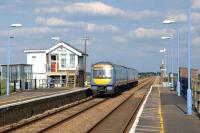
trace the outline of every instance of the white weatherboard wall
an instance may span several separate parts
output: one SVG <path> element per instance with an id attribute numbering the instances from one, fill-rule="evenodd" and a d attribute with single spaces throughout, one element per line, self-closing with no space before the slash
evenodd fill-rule
<path id="1" fill-rule="evenodd" d="M 78 68 L 77 69 L 78 65 L 78 55 L 75 53 L 69 50 L 64 47 L 59 47 L 54 50 L 52 51 L 51 52 L 52 55 L 55 54 L 59 55 L 59 61 L 58 59 L 59 67 L 58 69 L 61 70 L 67 70 L 65 69 L 70 70 L 77 70 Z M 67 55 L 66 58 L 66 64 L 67 68 L 62 68 L 61 65 L 61 54 L 66 54 Z M 75 67 L 71 68 L 73 67 L 70 67 L 70 54 L 74 54 L 75 56 Z"/>
<path id="2" fill-rule="evenodd" d="M 32 65 L 33 77 L 35 79 L 44 79 L 48 78 L 46 76 L 46 53 L 44 52 L 27 52 L 27 64 L 32 64 L 33 66 Z"/>

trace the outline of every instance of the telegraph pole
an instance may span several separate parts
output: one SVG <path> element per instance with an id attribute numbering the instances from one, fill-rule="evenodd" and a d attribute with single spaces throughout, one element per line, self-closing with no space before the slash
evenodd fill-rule
<path id="1" fill-rule="evenodd" d="M 87 35 L 87 33 L 86 33 L 84 38 L 81 40 L 84 40 L 84 57 L 83 55 L 84 59 L 84 81 L 83 79 L 84 83 L 84 87 L 85 86 L 86 76 L 86 65 L 87 51 L 87 42 L 89 39 Z"/>

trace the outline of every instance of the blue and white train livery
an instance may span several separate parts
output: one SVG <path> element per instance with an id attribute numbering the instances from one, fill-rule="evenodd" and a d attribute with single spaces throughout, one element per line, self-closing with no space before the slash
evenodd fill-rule
<path id="1" fill-rule="evenodd" d="M 97 63 L 92 65 L 91 76 L 91 87 L 93 94 L 93 95 L 108 94 L 115 94 L 128 88 L 130 88 L 138 84 L 138 71 L 135 69 L 131 68 L 127 68 L 127 67 L 114 64 L 113 64 L 109 62 L 99 62 Z"/>

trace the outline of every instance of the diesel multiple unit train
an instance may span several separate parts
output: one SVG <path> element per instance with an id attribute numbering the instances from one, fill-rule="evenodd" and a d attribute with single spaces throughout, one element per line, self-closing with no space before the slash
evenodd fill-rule
<path id="1" fill-rule="evenodd" d="M 93 93 L 93 95 L 115 94 L 128 88 L 130 88 L 138 84 L 138 73 L 136 69 L 130 68 L 110 63 L 111 62 L 99 62 L 97 63 L 92 65 L 91 76 L 91 89 Z"/>

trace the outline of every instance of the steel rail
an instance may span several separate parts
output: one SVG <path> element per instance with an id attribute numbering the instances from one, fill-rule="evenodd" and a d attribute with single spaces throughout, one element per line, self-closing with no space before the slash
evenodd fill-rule
<path id="1" fill-rule="evenodd" d="M 128 131 L 129 127 L 132 122 L 135 118 L 141 106 L 144 101 L 144 100 L 148 93 L 148 91 L 146 91 L 146 92 L 143 96 L 141 100 L 139 102 L 135 110 L 134 110 L 132 115 L 128 121 L 127 120 L 126 126 L 123 131 L 123 133 L 129 132 Z"/>
<path id="2" fill-rule="evenodd" d="M 111 98 L 108 98 L 98 103 L 93 105 L 94 106 L 90 106 L 90 107 L 83 110 L 71 116 L 66 118 L 51 125 L 49 125 L 45 128 L 39 131 L 38 133 L 42 133 L 47 131 L 50 130 L 50 129 L 55 127 L 58 126 L 58 125 L 70 120 L 70 119 L 74 118 L 87 111 L 90 109 L 100 105 L 101 104 L 110 99 Z M 145 82 L 146 81 L 150 79 L 145 79 L 144 81 L 140 82 L 138 86 Z"/>
<path id="3" fill-rule="evenodd" d="M 32 117 L 34 118 L 32 119 L 30 118 L 24 121 L 16 123 L 0 128 L 0 133 L 5 133 L 11 131 L 16 130 L 25 126 L 39 121 L 48 117 L 55 115 L 64 111 L 71 108 L 82 104 L 86 102 L 90 101 L 94 99 L 93 97 L 88 97 L 88 98 L 80 100 L 80 102 L 78 101 L 79 102 L 74 102 L 74 105 L 73 102 L 71 106 L 66 106 L 66 105 L 57 109 L 56 109 L 53 111 L 51 111 L 44 114 L 46 115 L 39 114 L 39 116 Z"/>
<path id="4" fill-rule="evenodd" d="M 88 100 L 81 100 L 81 102 L 76 103 L 70 106 L 65 107 L 65 106 L 45 114 L 45 115 L 40 116 L 36 116 L 32 119 L 25 120 L 25 121 L 9 125 L 5 127 L 0 128 L 0 132 L 5 133 L 3 132 L 8 132 L 12 131 L 17 130 L 26 126 L 27 125 L 34 124 L 32 123 L 38 122 L 42 120 L 51 116 L 56 115 L 63 112 L 64 111 L 73 107 L 78 106 L 86 102 L 90 101 L 95 98 L 88 98 L 90 99 L 85 98 Z M 75 114 L 65 118 L 60 121 L 57 122 L 51 125 L 49 125 L 45 128 L 39 131 L 40 133 L 43 132 L 44 132 L 58 125 L 75 117 L 76 117 L 82 113 L 85 112 L 90 109 L 106 101 L 111 98 L 106 98 L 108 99 L 105 99 L 93 105 L 88 107 L 88 108 L 82 110 Z M 136 87 L 142 88 L 142 87 L 146 85 L 142 85 L 143 83 L 148 82 L 150 82 L 148 81 L 152 79 L 150 79 L 146 78 L 148 79 L 144 79 L 140 82 L 139 83 Z M 138 90 L 137 88 L 136 92 Z"/>
<path id="5" fill-rule="evenodd" d="M 144 85 L 139 84 L 142 86 L 138 86 L 139 88 L 133 92 L 130 96 L 127 96 L 129 97 L 120 104 L 113 110 L 102 119 L 94 125 L 87 131 L 88 133 L 93 131 L 91 130 L 93 130 L 101 123 L 114 112 L 122 105 L 126 102 L 139 90 L 149 85 L 149 83 L 150 85 L 153 80 L 152 78 L 150 79 L 148 79 L 141 83 Z M 138 106 L 137 108 L 139 108 Z"/>

